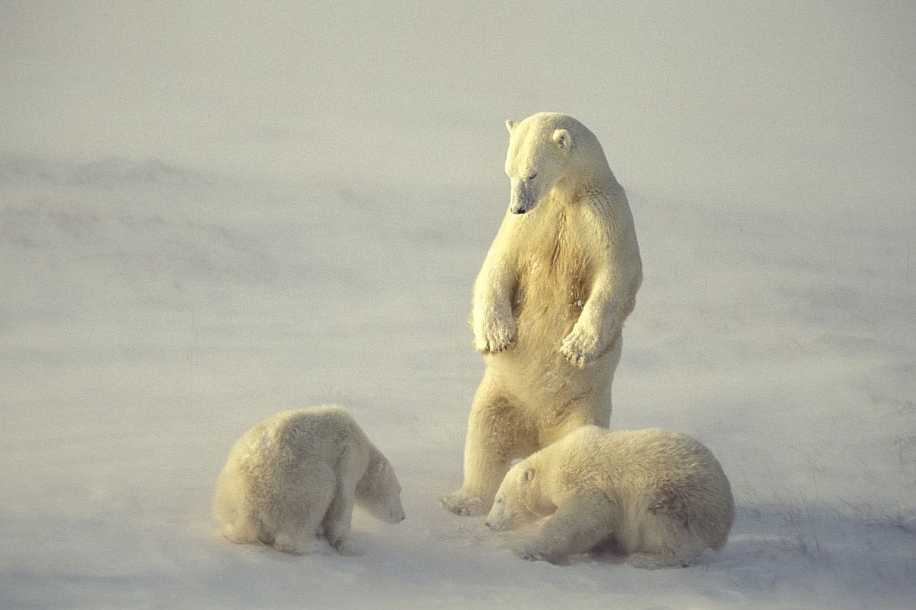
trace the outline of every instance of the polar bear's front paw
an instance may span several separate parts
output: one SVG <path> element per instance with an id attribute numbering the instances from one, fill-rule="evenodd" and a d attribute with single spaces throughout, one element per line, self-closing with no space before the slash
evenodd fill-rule
<path id="1" fill-rule="evenodd" d="M 521 559 L 528 561 L 542 561 L 546 559 L 543 554 L 534 550 L 523 548 L 515 550 L 515 554 Z"/>
<path id="2" fill-rule="evenodd" d="M 277 550 L 286 553 L 297 555 L 303 555 L 309 553 L 311 546 L 311 541 L 306 537 L 298 535 L 292 535 L 284 533 L 280 533 L 275 536 L 273 547 Z"/>
<path id="3" fill-rule="evenodd" d="M 627 562 L 631 567 L 650 570 L 677 567 L 687 567 L 691 564 L 688 560 L 679 558 L 673 555 L 665 554 L 656 554 L 650 553 L 639 552 L 631 554 L 627 558 Z"/>
<path id="4" fill-rule="evenodd" d="M 458 491 L 440 498 L 440 502 L 444 508 L 457 515 L 464 516 L 471 516 L 484 514 L 488 508 L 483 498 L 476 496 L 470 496 L 461 491 Z"/>
<path id="5" fill-rule="evenodd" d="M 599 340 L 596 334 L 588 332 L 584 332 L 576 326 L 563 341 L 560 348 L 560 352 L 571 365 L 584 369 L 585 365 L 593 361 L 600 355 L 598 347 Z"/>
<path id="6" fill-rule="evenodd" d="M 537 552 L 533 551 L 519 550 L 516 554 L 520 559 L 524 559 L 526 561 L 544 561 L 544 556 Z"/>
<path id="7" fill-rule="evenodd" d="M 504 318 L 494 316 L 482 324 L 482 327 L 475 330 L 475 334 L 474 345 L 477 350 L 483 353 L 496 353 L 504 351 L 511 346 L 515 338 L 515 322 L 511 316 Z"/>
<path id="8" fill-rule="evenodd" d="M 362 556 L 364 553 L 362 549 L 358 546 L 353 544 L 349 539 L 340 539 L 331 543 L 331 546 L 342 556 Z"/>
<path id="9" fill-rule="evenodd" d="M 558 561 L 541 547 L 536 541 L 528 540 L 517 542 L 510 548 L 514 554 L 521 559 L 528 561 L 545 561 L 551 563 L 558 563 Z"/>

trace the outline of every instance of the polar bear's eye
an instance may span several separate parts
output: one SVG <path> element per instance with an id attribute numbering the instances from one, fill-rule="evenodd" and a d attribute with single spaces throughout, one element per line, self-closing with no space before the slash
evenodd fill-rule
<path id="1" fill-rule="evenodd" d="M 528 181 L 530 181 L 536 178 L 538 174 L 537 172 L 533 172 L 525 179 Z"/>

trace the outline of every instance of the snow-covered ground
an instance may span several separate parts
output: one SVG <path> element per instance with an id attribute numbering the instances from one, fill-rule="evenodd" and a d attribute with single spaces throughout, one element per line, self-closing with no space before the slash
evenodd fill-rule
<path id="1" fill-rule="evenodd" d="M 911 6 L 634 6 L 581 9 L 444 6 L 253 7 L 7 3 L 0 6 L 0 373 L 0 608 L 492 608 L 501 603 L 526 608 L 912 608 L 916 600 L 916 152 L 915 12 Z M 502 120 L 549 108 L 574 113 L 597 133 L 631 198 L 646 271 L 615 383 L 615 427 L 657 426 L 693 433 L 716 452 L 731 479 L 740 511 L 728 546 L 691 569 L 640 572 L 610 557 L 585 558 L 563 567 L 519 561 L 477 519 L 457 518 L 438 507 L 437 497 L 458 485 L 467 409 L 483 368 L 466 325 L 471 283 L 508 200 Z M 330 401 L 346 404 L 399 470 L 409 520 L 391 527 L 357 513 L 353 527 L 364 556 L 342 558 L 324 547 L 306 558 L 228 544 L 216 534 L 208 511 L 212 485 L 232 442 L 249 424 L 283 407 Z"/>

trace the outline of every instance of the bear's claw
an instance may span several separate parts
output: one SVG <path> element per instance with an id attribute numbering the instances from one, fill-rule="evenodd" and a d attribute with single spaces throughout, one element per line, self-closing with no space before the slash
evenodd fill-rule
<path id="1" fill-rule="evenodd" d="M 641 569 L 654 570 L 662 568 L 683 567 L 689 567 L 690 563 L 688 560 L 672 556 L 652 554 L 650 553 L 637 552 L 632 554 L 627 557 L 627 563 L 632 567 Z"/>
<path id="2" fill-rule="evenodd" d="M 475 340 L 475 348 L 482 353 L 498 353 L 507 350 L 512 346 L 513 340 L 511 336 L 506 332 L 489 334 L 485 339 Z"/>
<path id="3" fill-rule="evenodd" d="M 515 337 L 515 325 L 514 320 L 504 320 L 494 317 L 486 322 L 482 327 L 475 332 L 474 347 L 482 353 L 498 353 L 509 349 L 513 344 Z"/>
<path id="4" fill-rule="evenodd" d="M 529 561 L 544 561 L 553 564 L 559 563 L 559 559 L 546 552 L 538 548 L 537 544 L 530 541 L 526 541 L 516 545 L 512 549 L 513 553 L 522 560 Z"/>
<path id="5" fill-rule="evenodd" d="M 342 556 L 363 556 L 363 550 L 348 540 L 344 539 L 342 540 L 337 540 L 330 545 Z"/>
<path id="6" fill-rule="evenodd" d="M 443 507 L 453 513 L 460 516 L 471 516 L 480 515 L 484 513 L 486 509 L 485 504 L 482 498 L 474 496 L 465 496 L 461 491 L 440 497 L 440 502 Z"/>
<path id="7" fill-rule="evenodd" d="M 308 554 L 311 547 L 310 541 L 303 536 L 293 536 L 286 534 L 278 534 L 275 538 L 273 546 L 277 550 L 288 554 L 301 555 Z"/>
<path id="8" fill-rule="evenodd" d="M 560 348 L 560 352 L 569 363 L 578 368 L 583 368 L 589 363 L 595 360 L 598 354 L 597 343 L 597 338 L 592 335 L 582 332 L 575 328 L 563 341 Z"/>

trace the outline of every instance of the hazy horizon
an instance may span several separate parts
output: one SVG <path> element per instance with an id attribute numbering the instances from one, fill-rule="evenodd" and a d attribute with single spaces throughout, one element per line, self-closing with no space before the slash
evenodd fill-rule
<path id="1" fill-rule="evenodd" d="M 548 109 L 575 115 L 600 135 L 613 168 L 632 189 L 753 206 L 778 205 L 772 196 L 851 207 L 868 198 L 870 205 L 891 206 L 916 189 L 916 125 L 915 6 L 911 3 L 802 5 L 713 2 L 700 4 L 584 3 L 580 5 L 460 3 L 278 3 L 269 7 L 242 3 L 98 3 L 8 2 L 0 5 L 0 82 L 5 82 L 0 152 L 88 161 L 114 156 L 165 161 L 247 175 L 260 173 L 305 180 L 327 177 L 391 186 L 425 166 L 421 179 L 433 186 L 458 186 L 485 181 L 501 185 L 502 121 Z"/>

